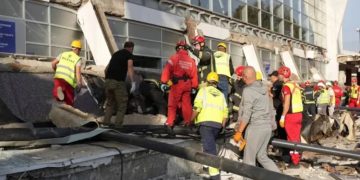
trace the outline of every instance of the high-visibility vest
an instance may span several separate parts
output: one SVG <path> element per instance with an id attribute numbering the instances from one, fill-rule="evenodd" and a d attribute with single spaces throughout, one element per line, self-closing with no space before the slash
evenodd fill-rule
<path id="1" fill-rule="evenodd" d="M 295 82 L 288 82 L 283 85 L 288 87 L 290 87 L 289 88 L 291 92 L 290 104 L 289 113 L 298 113 L 303 111 L 302 97 L 300 88 L 298 86 Z"/>
<path id="2" fill-rule="evenodd" d="M 209 121 L 218 123 L 222 124 L 223 120 L 228 117 L 228 111 L 226 101 L 224 96 L 221 91 L 216 88 L 212 86 L 207 86 L 209 87 L 204 87 L 200 89 L 195 99 L 194 103 L 195 109 L 197 105 L 201 107 L 197 118 L 194 124 L 198 124 L 204 122 L 209 122 Z"/>
<path id="3" fill-rule="evenodd" d="M 54 77 L 55 78 L 63 79 L 64 80 L 70 85 L 74 88 L 75 88 L 77 83 L 76 82 L 75 72 L 76 64 L 80 61 L 80 57 L 72 51 L 68 51 L 70 52 L 65 52 L 61 54 L 59 61 L 59 62 L 56 66 L 56 71 Z"/>
<path id="4" fill-rule="evenodd" d="M 350 97 L 354 99 L 357 99 L 358 97 L 358 92 L 359 94 L 358 89 L 359 88 L 356 84 L 356 86 L 351 86 L 351 92 Z"/>
<path id="5" fill-rule="evenodd" d="M 317 104 L 329 104 L 330 102 L 330 97 L 328 91 L 329 90 L 323 89 L 318 98 Z"/>
<path id="6" fill-rule="evenodd" d="M 220 75 L 225 75 L 229 77 L 231 77 L 230 71 L 230 67 L 229 63 L 230 59 L 230 55 L 226 53 L 221 51 L 216 51 L 214 57 L 215 55 L 215 65 L 216 73 Z M 218 53 L 218 57 L 217 55 Z"/>

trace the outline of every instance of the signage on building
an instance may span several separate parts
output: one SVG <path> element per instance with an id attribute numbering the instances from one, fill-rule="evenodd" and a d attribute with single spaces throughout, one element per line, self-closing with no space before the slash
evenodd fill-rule
<path id="1" fill-rule="evenodd" d="M 4 21 L 0 20 L 0 52 L 15 53 L 16 49 L 15 28 L 15 22 L 8 21 Z"/>

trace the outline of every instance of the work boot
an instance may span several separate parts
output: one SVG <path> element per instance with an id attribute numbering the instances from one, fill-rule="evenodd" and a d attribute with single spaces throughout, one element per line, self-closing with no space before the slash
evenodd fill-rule
<path id="1" fill-rule="evenodd" d="M 166 129 L 167 134 L 168 133 L 167 137 L 171 138 L 175 138 L 175 134 L 173 130 L 173 126 L 168 125 L 170 124 L 165 123 L 164 125 Z"/>
<path id="2" fill-rule="evenodd" d="M 61 87 L 57 87 L 56 91 L 57 89 L 57 98 L 61 101 L 65 100 L 64 99 L 64 95 L 63 91 Z"/>

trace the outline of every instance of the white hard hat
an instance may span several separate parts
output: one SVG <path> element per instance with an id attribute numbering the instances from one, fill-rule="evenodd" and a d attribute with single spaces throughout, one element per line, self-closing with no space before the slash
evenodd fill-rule
<path id="1" fill-rule="evenodd" d="M 332 86 L 332 84 L 329 80 L 327 83 L 326 81 L 326 86 Z"/>
<path id="2" fill-rule="evenodd" d="M 325 88 L 326 87 L 324 83 L 323 82 L 319 82 L 317 85 L 317 86 Z"/>

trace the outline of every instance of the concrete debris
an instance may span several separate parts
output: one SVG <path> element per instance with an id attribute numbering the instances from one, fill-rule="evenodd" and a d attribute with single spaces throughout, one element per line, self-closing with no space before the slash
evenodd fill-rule
<path id="1" fill-rule="evenodd" d="M 106 14 L 115 16 L 122 17 L 125 15 L 125 0 L 92 0 L 92 2 L 94 5 L 98 5 L 103 9 Z M 82 0 L 82 4 L 84 4 L 90 0 Z"/>
<path id="2" fill-rule="evenodd" d="M 357 173 L 356 169 L 352 167 L 346 166 L 335 166 L 335 170 L 339 173 L 343 175 L 356 175 Z"/>
<path id="3" fill-rule="evenodd" d="M 80 6 L 82 2 L 82 0 L 50 0 L 50 2 L 59 4 L 69 7 L 75 8 Z"/>

